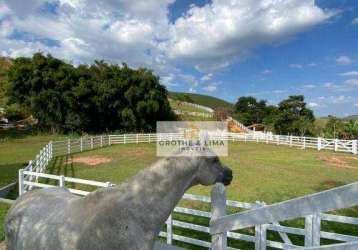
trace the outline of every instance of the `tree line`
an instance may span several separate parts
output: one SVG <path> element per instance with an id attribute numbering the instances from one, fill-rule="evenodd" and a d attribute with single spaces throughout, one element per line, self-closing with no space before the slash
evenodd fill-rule
<path id="1" fill-rule="evenodd" d="M 165 87 L 159 83 L 159 77 L 155 76 L 152 71 L 143 68 L 133 69 L 124 64 L 123 65 L 109 64 L 102 61 L 96 61 L 90 65 L 81 64 L 76 67 L 52 56 L 36 53 L 30 58 L 19 57 L 13 60 L 7 76 L 8 83 L 7 90 L 8 106 L 17 105 L 22 111 L 33 115 L 38 121 L 38 128 L 42 130 L 57 133 L 75 132 L 100 133 L 112 131 L 118 131 L 122 132 L 129 131 L 155 131 L 156 121 L 173 119 L 174 115 L 170 107 L 167 97 L 168 93 Z"/>
<path id="2" fill-rule="evenodd" d="M 277 106 L 267 104 L 266 100 L 257 100 L 255 97 L 249 96 L 240 97 L 234 106 L 233 115 L 235 118 L 247 126 L 254 125 L 258 125 L 265 128 L 267 131 L 271 131 L 277 134 L 287 134 L 303 136 L 320 136 L 329 138 L 352 139 L 358 139 L 358 120 L 351 120 L 347 121 L 331 116 L 324 120 L 325 124 L 318 126 L 315 122 L 316 119 L 312 110 L 308 108 L 303 95 L 292 95 L 278 103 Z"/>

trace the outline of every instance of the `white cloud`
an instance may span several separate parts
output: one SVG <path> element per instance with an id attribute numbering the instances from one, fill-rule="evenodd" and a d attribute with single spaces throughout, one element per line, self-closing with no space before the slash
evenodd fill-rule
<path id="1" fill-rule="evenodd" d="M 358 107 L 358 103 L 356 103 L 353 105 Z"/>
<path id="2" fill-rule="evenodd" d="M 197 68 L 202 70 L 213 69 L 227 66 L 237 58 L 244 59 L 250 54 L 251 49 L 264 44 L 271 44 L 275 42 L 280 42 L 297 33 L 305 30 L 315 25 L 323 22 L 334 14 L 324 11 L 315 5 L 314 1 L 308 0 L 268 1 L 254 1 L 244 0 L 240 1 L 224 0 L 213 0 L 212 3 L 200 7 L 192 6 L 186 15 L 176 20 L 172 30 L 171 38 L 168 44 L 168 54 L 170 58 L 182 59 L 194 63 Z"/>
<path id="3" fill-rule="evenodd" d="M 358 16 L 356 19 L 355 17 L 352 21 L 352 24 L 357 25 L 358 25 Z"/>
<path id="4" fill-rule="evenodd" d="M 303 65 L 299 64 L 290 64 L 289 66 L 290 68 L 301 69 L 303 68 Z"/>
<path id="5" fill-rule="evenodd" d="M 207 74 L 202 77 L 201 76 L 201 81 L 208 81 L 212 79 L 213 75 L 214 74 L 210 73 L 208 74 Z"/>
<path id="6" fill-rule="evenodd" d="M 302 86 L 307 89 L 311 89 L 316 88 L 316 85 L 311 84 L 307 84 Z"/>
<path id="7" fill-rule="evenodd" d="M 312 63 L 307 64 L 308 67 L 313 67 L 317 66 L 317 63 L 312 62 Z"/>
<path id="8" fill-rule="evenodd" d="M 337 58 L 336 59 L 337 64 L 342 65 L 348 65 L 352 63 L 353 61 L 350 57 L 342 55 L 343 56 L 340 56 Z"/>
<path id="9" fill-rule="evenodd" d="M 202 88 L 206 91 L 209 92 L 213 92 L 217 90 L 217 86 L 213 84 L 210 84 Z"/>
<path id="10" fill-rule="evenodd" d="M 264 0 L 256 1 L 243 0 L 239 1 L 227 0 L 214 0 L 201 7 L 192 5 L 187 12 L 173 23 L 169 19 L 169 6 L 175 0 L 101 0 L 5 0 L 0 5 L 0 17 L 7 16 L 0 24 L 0 53 L 14 57 L 22 55 L 28 56 L 35 52 L 40 51 L 75 62 L 90 62 L 96 59 L 103 59 L 118 63 L 125 62 L 134 67 L 143 66 L 153 68 L 159 75 L 166 76 L 171 73 L 177 73 L 176 62 L 181 61 L 192 66 L 196 69 L 207 72 L 220 68 L 226 67 L 236 60 L 243 60 L 249 56 L 256 47 L 266 44 L 281 44 L 293 36 L 325 21 L 331 17 L 333 13 L 320 8 L 311 0 L 268 1 Z M 15 30 L 20 33 L 26 33 L 31 39 L 10 39 L 9 35 Z M 44 5 L 52 5 L 56 8 L 54 12 L 46 12 Z M 202 81 L 208 81 L 212 78 L 207 75 Z"/>
<path id="11" fill-rule="evenodd" d="M 349 79 L 344 82 L 344 83 L 351 86 L 358 86 L 358 79 Z"/>
<path id="12" fill-rule="evenodd" d="M 272 70 L 268 69 L 266 69 L 262 71 L 261 74 L 267 75 L 272 73 Z"/>
<path id="13" fill-rule="evenodd" d="M 319 106 L 319 104 L 314 102 L 309 102 L 308 105 L 309 107 L 314 108 Z"/>
<path id="14" fill-rule="evenodd" d="M 347 72 L 339 74 L 340 76 L 349 77 L 358 77 L 358 71 L 349 71 L 351 72 Z"/>
<path id="15" fill-rule="evenodd" d="M 188 88 L 190 89 L 188 91 L 192 93 L 196 93 L 197 92 L 196 89 L 192 88 Z"/>
<path id="16" fill-rule="evenodd" d="M 287 90 L 273 90 L 272 93 L 277 94 L 282 94 L 287 93 Z"/>

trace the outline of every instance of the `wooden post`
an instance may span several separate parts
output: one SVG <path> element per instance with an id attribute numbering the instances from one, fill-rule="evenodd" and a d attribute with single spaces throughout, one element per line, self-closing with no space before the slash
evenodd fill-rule
<path id="1" fill-rule="evenodd" d="M 124 144 L 126 144 L 126 134 L 124 134 L 123 141 Z"/>
<path id="2" fill-rule="evenodd" d="M 68 139 L 67 146 L 67 154 L 71 154 L 71 143 L 70 139 Z"/>
<path id="3" fill-rule="evenodd" d="M 101 134 L 100 139 L 100 147 L 103 147 L 103 136 Z"/>
<path id="4" fill-rule="evenodd" d="M 80 152 L 84 151 L 83 150 L 83 139 L 81 136 L 80 141 Z"/>
<path id="5" fill-rule="evenodd" d="M 91 149 L 93 149 L 93 137 L 92 135 L 90 141 L 91 145 Z"/>
<path id="6" fill-rule="evenodd" d="M 23 193 L 24 195 L 24 176 L 23 171 L 25 170 L 21 169 L 19 171 L 19 195 L 20 197 Z"/>
<path id="7" fill-rule="evenodd" d="M 303 137 L 303 147 L 305 150 L 306 146 L 306 137 Z"/>
<path id="8" fill-rule="evenodd" d="M 136 134 L 136 141 L 137 145 L 139 140 L 138 139 L 138 134 Z"/>
<path id="9" fill-rule="evenodd" d="M 110 147 L 111 143 L 111 135 L 108 135 L 108 144 Z"/>
<path id="10" fill-rule="evenodd" d="M 65 187 L 65 176 L 61 175 L 59 181 L 59 186 L 61 187 Z"/>
<path id="11" fill-rule="evenodd" d="M 226 215 L 226 194 L 224 185 L 220 183 L 216 183 L 211 192 L 211 208 L 212 216 L 211 221 L 215 220 L 221 217 Z M 220 233 L 212 235 L 212 242 L 211 249 L 214 250 L 227 250 L 227 234 L 226 232 L 224 233 Z"/>
<path id="12" fill-rule="evenodd" d="M 173 236 L 172 225 L 173 224 L 172 221 L 172 215 L 169 215 L 168 220 L 167 218 L 166 223 L 167 239 L 167 244 L 172 245 Z"/>
<path id="13" fill-rule="evenodd" d="M 353 140 L 352 143 L 352 153 L 356 155 L 357 155 L 357 140 Z"/>
<path id="14" fill-rule="evenodd" d="M 292 135 L 290 135 L 290 148 L 292 145 L 292 139 L 293 141 Z"/>

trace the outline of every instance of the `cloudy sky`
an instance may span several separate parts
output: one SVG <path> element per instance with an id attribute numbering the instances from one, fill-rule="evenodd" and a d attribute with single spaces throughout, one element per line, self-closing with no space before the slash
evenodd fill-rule
<path id="1" fill-rule="evenodd" d="M 134 67 L 142 66 L 151 68 L 161 77 L 161 81 L 169 90 L 191 92 L 213 95 L 233 102 L 241 95 L 252 95 L 274 104 L 291 94 L 304 94 L 310 106 L 318 116 L 330 114 L 344 116 L 358 113 L 358 1 L 353 0 L 218 0 L 63 0 L 0 0 L 0 55 L 9 57 L 28 56 L 35 52 L 42 51 L 76 64 L 93 62 L 96 58 L 115 63 L 125 62 Z"/>

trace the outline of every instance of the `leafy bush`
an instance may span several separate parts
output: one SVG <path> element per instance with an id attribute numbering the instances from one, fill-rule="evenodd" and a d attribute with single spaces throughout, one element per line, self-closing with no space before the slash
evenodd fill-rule
<path id="1" fill-rule="evenodd" d="M 149 70 L 142 68 L 135 70 L 124 64 L 120 66 L 98 61 L 91 65 L 81 65 L 77 67 L 55 58 L 50 55 L 45 56 L 38 52 L 31 58 L 18 58 L 14 60 L 8 74 L 9 87 L 7 93 L 10 103 L 15 103 L 29 110 L 38 121 L 38 125 L 41 130 L 56 132 L 88 132 L 97 133 L 117 130 L 122 131 L 154 131 L 157 120 L 168 120 L 174 117 L 167 99 L 167 90 L 159 82 L 159 78 Z"/>

